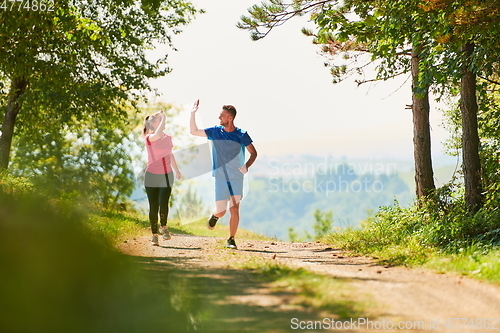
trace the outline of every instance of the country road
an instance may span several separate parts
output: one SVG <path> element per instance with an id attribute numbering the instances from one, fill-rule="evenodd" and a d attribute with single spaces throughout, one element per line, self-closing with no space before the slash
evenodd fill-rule
<path id="1" fill-rule="evenodd" d="M 151 246 L 147 236 L 140 236 L 126 241 L 118 246 L 122 252 L 136 257 L 143 267 L 156 274 L 155 278 L 161 281 L 162 271 L 171 267 L 179 268 L 191 283 L 185 283 L 182 287 L 201 297 L 209 297 L 217 295 L 221 298 L 212 300 L 215 307 L 221 307 L 215 321 L 222 331 L 261 332 L 288 332 L 331 331 L 346 332 L 391 331 L 395 330 L 417 332 L 500 332 L 500 287 L 483 283 L 456 275 L 438 274 L 421 269 L 381 266 L 368 258 L 351 256 L 340 250 L 316 242 L 300 243 L 238 240 L 238 250 L 223 249 L 224 240 L 214 237 L 204 237 L 184 235 L 174 235 L 170 241 L 161 240 L 159 247 Z M 252 279 L 246 271 L 233 268 L 234 263 L 243 262 L 256 258 L 262 259 L 305 269 L 346 281 L 361 295 L 367 295 L 374 303 L 370 310 L 370 318 L 353 318 L 336 328 L 329 319 L 333 314 L 287 306 L 291 294 L 277 293 Z M 321 321 L 323 326 L 312 327 L 315 321 Z M 217 287 L 206 289 L 207 283 Z"/>

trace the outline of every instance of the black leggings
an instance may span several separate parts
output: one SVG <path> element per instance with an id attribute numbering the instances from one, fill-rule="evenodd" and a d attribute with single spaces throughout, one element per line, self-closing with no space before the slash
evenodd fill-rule
<path id="1" fill-rule="evenodd" d="M 161 226 L 165 226 L 167 223 L 167 219 L 169 211 L 169 200 L 172 190 L 173 180 L 173 176 L 172 172 L 165 174 L 159 175 L 146 172 L 145 185 L 146 183 L 145 189 L 147 194 L 149 205 L 149 219 L 151 226 L 151 230 L 153 234 L 158 233 L 158 217 L 160 217 L 160 222 Z"/>

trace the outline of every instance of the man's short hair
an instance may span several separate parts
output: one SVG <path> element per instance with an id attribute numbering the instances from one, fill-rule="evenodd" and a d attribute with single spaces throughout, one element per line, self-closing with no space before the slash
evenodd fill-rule
<path id="1" fill-rule="evenodd" d="M 234 119 L 236 116 L 237 112 L 234 106 L 230 105 L 223 105 L 222 109 L 225 110 L 230 113 L 230 114 Z"/>

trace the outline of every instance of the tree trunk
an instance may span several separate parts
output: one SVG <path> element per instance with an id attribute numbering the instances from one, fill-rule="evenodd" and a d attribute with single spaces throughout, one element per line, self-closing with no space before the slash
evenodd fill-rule
<path id="1" fill-rule="evenodd" d="M 21 107 L 19 99 L 26 90 L 29 82 L 23 77 L 17 77 L 12 79 L 4 119 L 1 130 L 0 143 L 0 169 L 7 169 L 8 167 L 13 136 L 14 132 L 15 121 Z"/>
<path id="2" fill-rule="evenodd" d="M 483 199 L 481 179 L 481 167 L 479 153 L 479 148 L 480 144 L 478 132 L 478 123 L 477 116 L 478 108 L 476 94 L 476 75 L 469 67 L 469 61 L 464 62 L 460 87 L 461 100 L 460 98 L 460 107 L 462 119 L 462 145 L 463 167 L 465 190 L 465 200 L 469 211 L 474 212 L 478 211 L 482 205 Z M 474 44 L 468 43 L 463 46 L 462 50 L 468 61 L 474 50 Z"/>
<path id="3" fill-rule="evenodd" d="M 412 103 L 413 125 L 413 135 L 415 172 L 416 194 L 419 200 L 432 192 L 435 188 L 431 154 L 431 141 L 429 115 L 430 109 L 428 89 L 428 84 L 423 87 L 419 84 L 419 75 L 420 71 L 419 67 L 420 59 L 418 46 L 414 46 L 412 52 L 411 69 L 412 67 Z"/>

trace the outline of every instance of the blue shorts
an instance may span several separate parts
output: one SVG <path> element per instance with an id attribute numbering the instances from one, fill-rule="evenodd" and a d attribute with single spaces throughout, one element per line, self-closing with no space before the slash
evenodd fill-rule
<path id="1" fill-rule="evenodd" d="M 226 178 L 222 178 L 216 177 L 215 180 L 215 201 L 229 200 L 231 196 L 236 195 L 243 196 L 243 179 L 232 179 L 226 180 Z"/>

